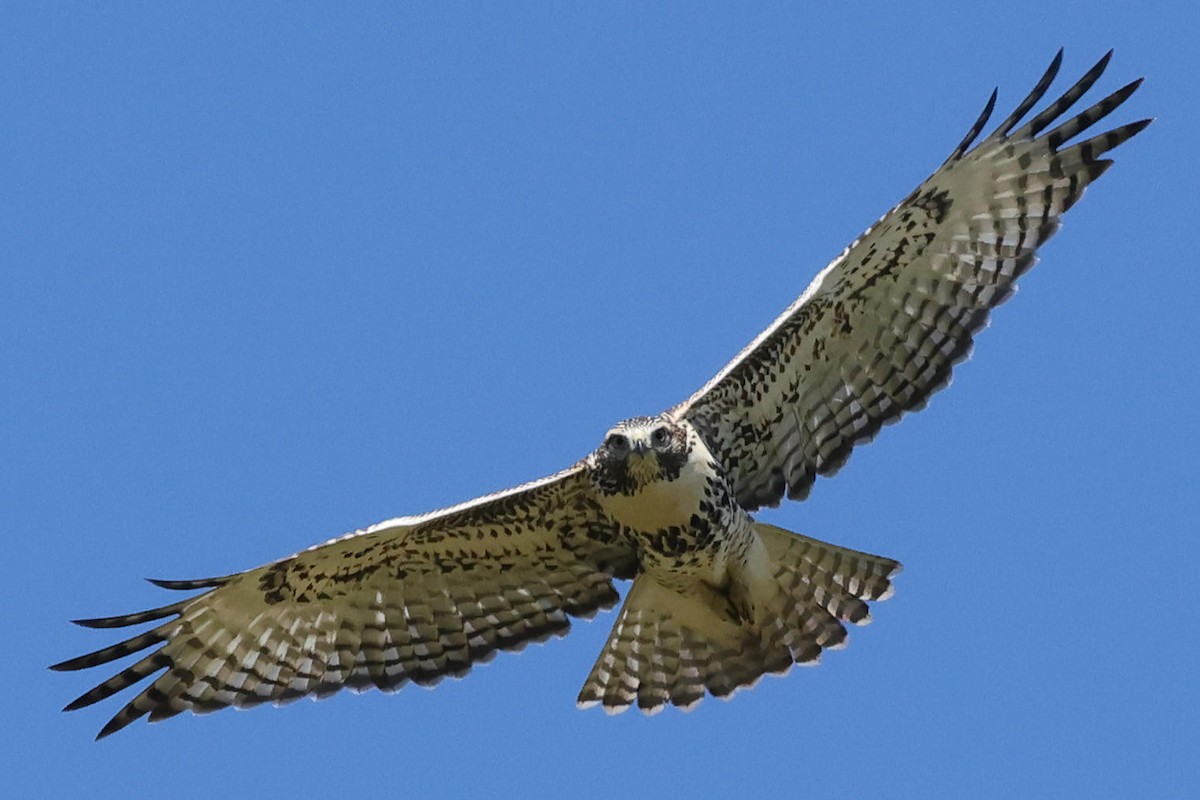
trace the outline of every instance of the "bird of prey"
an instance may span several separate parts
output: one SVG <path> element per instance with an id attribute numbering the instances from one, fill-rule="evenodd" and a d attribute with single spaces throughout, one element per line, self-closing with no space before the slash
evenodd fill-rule
<path id="1" fill-rule="evenodd" d="M 153 582 L 169 590 L 200 590 L 200 594 L 141 613 L 77 621 L 90 629 L 156 624 L 125 641 L 53 666 L 57 671 L 90 668 L 159 646 L 65 707 L 87 707 L 160 672 L 102 728 L 99 739 L 148 714 L 151 722 L 179 714 L 327 696 L 342 688 L 391 690 L 463 675 L 498 652 L 567 633 L 572 616 L 587 617 L 618 602 L 614 579 L 633 579 L 611 633 L 583 685 L 577 703 L 617 712 L 635 704 L 649 714 L 670 705 L 690 707 L 707 693 L 721 697 L 845 644 L 847 624 L 869 622 L 868 602 L 888 598 L 899 562 L 813 539 L 754 520 L 751 511 L 808 495 L 817 475 L 834 475 L 857 446 L 943 388 L 995 307 L 1008 298 L 1066 212 L 1112 163 L 1103 156 L 1150 124 L 1143 119 L 1070 143 L 1128 99 L 1141 82 L 1134 81 L 1072 117 L 1063 117 L 1104 72 L 1111 52 L 1044 110 L 1020 124 L 1047 91 L 1061 66 L 1061 50 L 1031 92 L 993 132 L 975 144 L 993 109 L 997 93 L 943 165 L 824 268 L 801 296 L 696 394 L 661 414 L 628 419 L 612 427 L 596 449 L 557 474 L 431 513 L 388 520 L 249 571 L 209 579 Z"/>

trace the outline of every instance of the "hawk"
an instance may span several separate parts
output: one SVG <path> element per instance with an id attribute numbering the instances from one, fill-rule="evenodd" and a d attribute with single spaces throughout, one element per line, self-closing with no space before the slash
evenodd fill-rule
<path id="1" fill-rule="evenodd" d="M 152 723 L 178 714 L 326 696 L 343 688 L 396 690 L 410 682 L 425 685 L 466 672 L 500 652 L 567 633 L 571 617 L 587 617 L 618 602 L 614 579 L 633 579 L 614 627 L 580 691 L 577 703 L 618 713 L 634 704 L 649 714 L 671 705 L 688 708 L 707 694 L 721 697 L 845 644 L 847 626 L 870 621 L 868 603 L 889 597 L 898 561 L 830 544 L 754 520 L 751 511 L 808 495 L 817 475 L 834 475 L 857 446 L 943 387 L 996 306 L 1009 297 L 1066 211 L 1112 163 L 1104 155 L 1145 128 L 1151 120 L 1128 123 L 1073 144 L 1068 143 L 1124 103 L 1142 82 L 1136 80 L 1070 118 L 1063 117 L 1105 71 L 1111 52 L 1044 110 L 1020 124 L 1048 90 L 1061 64 L 1061 50 L 1031 92 L 995 131 L 975 145 L 994 107 L 996 92 L 965 137 L 936 172 L 825 267 L 801 296 L 696 394 L 662 414 L 630 418 L 612 427 L 595 450 L 558 474 L 427 514 L 391 519 L 254 569 L 214 578 L 153 583 L 200 593 L 146 612 L 76 621 L 89 628 L 153 627 L 112 646 L 57 664 L 53 670 L 87 669 L 156 647 L 67 706 L 67 711 L 92 705 L 159 673 L 102 727 L 100 739 L 147 715 Z"/>

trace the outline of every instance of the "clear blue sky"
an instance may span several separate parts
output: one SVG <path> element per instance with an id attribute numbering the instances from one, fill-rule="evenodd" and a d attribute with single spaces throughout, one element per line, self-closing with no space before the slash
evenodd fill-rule
<path id="1" fill-rule="evenodd" d="M 0 758 L 10 796 L 667 797 L 1183 796 L 1198 775 L 1197 445 L 1197 74 L 1195 5 L 1112 2 L 1055 10 L 1038 1 L 908 11 L 758 3 L 751 12 L 693 3 L 649 11 L 636 4 L 464 4 L 452 11 L 328 10 L 71 6 L 8 8 L 0 34 L 1 392 L 4 684 Z M 843 473 L 767 518 L 792 529 L 903 560 L 896 594 L 843 651 L 733 699 L 649 718 L 576 711 L 573 701 L 613 616 L 437 687 L 137 725 L 97 745 L 91 739 L 119 702 L 64 715 L 60 707 L 107 674 L 52 674 L 46 666 L 113 641 L 66 620 L 145 609 L 175 598 L 140 579 L 197 577 L 251 567 L 356 527 L 462 500 L 556 470 L 590 450 L 613 420 L 670 406 L 699 386 L 780 311 L 843 246 L 943 161 L 997 84 L 1005 115 L 1065 44 L 1064 86 L 1113 46 L 1117 54 L 1096 95 L 1144 74 L 1148 82 L 1115 119 L 1160 118 L 1116 153 L 1117 167 L 1089 192 L 943 395 L 856 453 Z"/>

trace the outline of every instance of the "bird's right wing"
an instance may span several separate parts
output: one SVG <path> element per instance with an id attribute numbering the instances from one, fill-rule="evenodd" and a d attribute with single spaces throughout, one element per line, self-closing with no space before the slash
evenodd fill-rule
<path id="1" fill-rule="evenodd" d="M 166 643 L 66 706 L 68 711 L 96 703 L 163 669 L 163 673 L 119 711 L 99 733 L 103 738 L 147 714 L 152 722 L 189 710 L 201 712 L 331 694 L 342 687 L 394 690 L 408 682 L 429 685 L 448 675 L 459 677 L 500 650 L 513 650 L 567 631 L 570 616 L 589 616 L 619 600 L 611 578 L 632 576 L 635 555 L 596 504 L 580 464 L 547 478 L 423 516 L 390 520 L 247 572 L 200 581 L 155 581 L 168 589 L 207 589 L 203 594 L 148 612 L 78 622 L 90 628 L 114 628 L 171 618 L 126 641 L 54 666 L 57 670 L 75 670 L 97 666 Z"/>

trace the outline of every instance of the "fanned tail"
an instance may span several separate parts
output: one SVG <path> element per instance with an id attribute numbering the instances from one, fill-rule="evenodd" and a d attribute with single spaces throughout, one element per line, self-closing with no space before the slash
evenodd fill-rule
<path id="1" fill-rule="evenodd" d="M 607 642 L 576 700 L 581 709 L 601 704 L 607 713 L 620 713 L 635 704 L 647 714 L 654 714 L 669 704 L 689 709 L 707 693 L 726 698 L 739 688 L 753 684 L 765 673 L 784 673 L 792 663 L 786 649 L 765 647 L 755 634 L 739 620 L 727 597 L 703 584 L 695 584 L 686 595 L 661 585 L 652 575 L 642 574 L 635 580 Z"/>
<path id="2" fill-rule="evenodd" d="M 707 693 L 725 698 L 741 687 L 753 685 L 764 674 L 783 674 L 794 663 L 817 663 L 822 650 L 845 646 L 845 621 L 859 626 L 871 621 L 867 601 L 888 599 L 892 591 L 890 580 L 901 568 L 897 561 L 832 545 L 765 524 L 755 523 L 755 540 L 743 561 L 730 567 L 732 582 L 726 593 L 699 581 L 683 592 L 661 585 L 652 575 L 642 574 L 635 580 L 618 619 L 577 700 L 580 707 L 602 706 L 608 713 L 619 713 L 634 705 L 651 715 L 669 704 L 689 709 Z"/>

